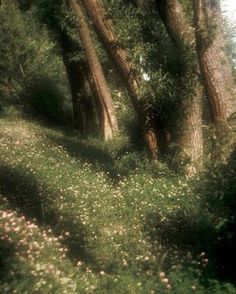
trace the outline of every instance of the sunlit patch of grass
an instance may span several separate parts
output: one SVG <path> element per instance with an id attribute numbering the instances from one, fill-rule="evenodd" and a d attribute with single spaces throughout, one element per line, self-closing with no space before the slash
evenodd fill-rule
<path id="1" fill-rule="evenodd" d="M 8 208 L 8 201 L 1 194 L 0 227 L 1 259 L 1 283 L 0 287 L 1 293 L 23 293 L 28 292 L 33 293 L 39 291 L 61 291 L 61 293 L 76 293 L 75 272 L 71 264 L 66 258 L 66 249 L 61 246 L 59 239 L 52 235 L 51 230 L 43 230 L 32 220 L 28 220 L 22 215 Z"/>
<path id="2" fill-rule="evenodd" d="M 207 286 L 203 282 L 210 261 L 198 244 L 193 244 L 197 238 L 191 238 L 191 242 L 185 242 L 181 229 L 182 224 L 187 233 L 190 218 L 201 216 L 200 196 L 195 192 L 190 181 L 169 172 L 165 166 L 152 163 L 142 155 L 132 151 L 123 151 L 128 140 L 121 138 L 108 144 L 92 138 L 86 140 L 64 130 L 50 128 L 19 118 L 15 119 L 0 118 L 0 190 L 2 194 L 0 227 L 1 233 L 1 258 L 6 254 L 5 264 L 8 273 L 1 280 L 0 291 L 7 293 L 16 290 L 20 293 L 32 293 L 26 288 L 32 285 L 32 292 L 56 293 L 165 293 L 171 291 L 175 293 L 217 293 L 225 287 L 216 281 Z M 196 224 L 193 220 L 190 230 L 194 229 L 197 235 Z M 229 293 L 233 289 L 231 285 L 225 293 Z"/>

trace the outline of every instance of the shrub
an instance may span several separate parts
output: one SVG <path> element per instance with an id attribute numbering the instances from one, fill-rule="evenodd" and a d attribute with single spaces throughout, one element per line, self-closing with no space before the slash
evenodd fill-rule
<path id="1" fill-rule="evenodd" d="M 214 241 L 214 246 L 213 251 L 220 270 L 220 274 L 226 277 L 233 277 L 236 260 L 236 254 L 235 250 L 236 244 L 236 200 L 235 196 L 236 186 L 236 152 L 234 152 L 229 160 L 228 164 L 218 166 L 211 170 L 202 185 L 200 191 L 203 196 L 203 205 L 207 207 L 212 220 L 215 232 L 217 237 Z"/>
<path id="2" fill-rule="evenodd" d="M 43 79 L 33 83 L 33 85 L 29 87 L 28 102 L 32 110 L 33 114 L 42 118 L 45 118 L 50 121 L 57 122 L 61 120 L 63 114 L 62 111 L 62 95 L 61 93 L 52 80 L 48 79 Z"/>

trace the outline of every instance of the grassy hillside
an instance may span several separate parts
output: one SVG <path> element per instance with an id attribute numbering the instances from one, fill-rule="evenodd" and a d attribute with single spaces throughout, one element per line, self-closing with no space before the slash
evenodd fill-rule
<path id="1" fill-rule="evenodd" d="M 218 281 L 215 274 L 215 262 L 205 253 L 214 238 L 214 232 L 207 208 L 203 206 L 200 194 L 193 189 L 198 183 L 170 173 L 165 166 L 149 162 L 145 156 L 126 148 L 127 142 L 123 137 L 107 144 L 95 138 L 84 139 L 65 129 L 49 128 L 36 122 L 14 117 L 1 117 L 0 122 L 0 293 L 170 293 L 235 293 L 236 289 L 233 284 Z"/>

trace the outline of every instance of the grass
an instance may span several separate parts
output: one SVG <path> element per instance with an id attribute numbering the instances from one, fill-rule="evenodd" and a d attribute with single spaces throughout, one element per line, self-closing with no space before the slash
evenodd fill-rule
<path id="1" fill-rule="evenodd" d="M 95 138 L 83 139 L 68 131 L 44 126 L 37 122 L 11 117 L 1 117 L 0 122 L 0 238 L 0 293 L 170 293 L 235 293 L 236 289 L 232 283 L 216 279 L 214 261 L 207 254 L 207 249 L 215 234 L 207 209 L 202 208 L 201 194 L 194 190 L 192 180 L 170 173 L 164 165 L 151 163 L 142 152 L 133 151 L 125 138 L 119 138 L 106 144 Z"/>

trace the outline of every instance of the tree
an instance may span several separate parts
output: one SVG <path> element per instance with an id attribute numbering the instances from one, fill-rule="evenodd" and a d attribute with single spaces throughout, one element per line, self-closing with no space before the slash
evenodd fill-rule
<path id="1" fill-rule="evenodd" d="M 196 36 L 196 45 L 200 67 L 205 87 L 210 103 L 213 120 L 215 124 L 216 130 L 217 143 L 220 147 L 219 149 L 215 148 L 215 157 L 220 160 L 226 159 L 232 146 L 235 144 L 235 139 L 230 130 L 233 122 L 233 117 L 236 112 L 236 96 L 235 83 L 231 71 L 228 59 L 224 51 L 224 35 L 222 29 L 222 19 L 219 0 L 193 0 L 194 20 Z"/>
<path id="2" fill-rule="evenodd" d="M 65 71 L 66 77 L 68 79 L 69 89 L 71 95 L 73 122 L 73 127 L 83 133 L 87 133 L 94 128 L 95 119 L 94 114 L 94 107 L 93 107 L 91 91 L 88 81 L 85 64 L 82 59 L 78 60 L 71 60 L 71 56 L 75 56 L 82 55 L 82 50 L 73 39 L 68 28 L 70 26 L 69 22 L 64 21 L 65 15 L 69 13 L 63 9 L 63 0 L 16 0 L 21 10 L 25 13 L 32 11 L 34 17 L 35 15 L 40 23 L 46 24 L 50 34 L 51 40 L 53 43 L 58 45 L 61 55 Z"/>
<path id="3" fill-rule="evenodd" d="M 91 77 L 90 82 L 91 88 L 96 102 L 98 113 L 100 127 L 102 131 L 103 136 L 105 140 L 111 139 L 118 131 L 118 126 L 116 116 L 115 109 L 111 95 L 100 63 L 95 50 L 91 35 L 82 10 L 79 4 L 74 0 L 69 0 L 70 7 L 76 17 L 77 26 L 81 42 L 84 49 Z"/>
<path id="4" fill-rule="evenodd" d="M 89 82 L 87 67 L 84 61 L 70 61 L 70 55 L 74 50 L 73 42 L 66 32 L 61 31 L 63 30 L 57 29 L 60 31 L 58 39 L 62 50 L 63 61 L 65 66 L 70 86 L 72 99 L 74 127 L 83 133 L 87 133 L 91 130 L 94 125 L 95 118 L 94 117 L 93 106 L 93 102 L 91 90 Z"/>
<path id="5" fill-rule="evenodd" d="M 180 157 L 182 160 L 187 159 L 188 163 L 186 166 L 188 174 L 193 175 L 202 168 L 203 156 L 203 145 L 202 122 L 202 104 L 203 88 L 202 84 L 199 80 L 199 69 L 196 60 L 195 45 L 195 37 L 193 27 L 188 23 L 181 5 L 177 0 L 156 0 L 156 5 L 162 20 L 171 38 L 175 45 L 177 53 L 181 61 L 181 80 L 182 88 L 185 88 L 185 92 L 188 91 L 188 96 L 182 99 L 180 107 L 181 120 L 178 123 L 178 129 L 179 133 L 178 144 L 179 142 L 181 152 Z"/>
<path id="6" fill-rule="evenodd" d="M 112 61 L 116 67 L 128 91 L 134 108 L 137 114 L 137 116 L 143 130 L 143 135 L 145 139 L 151 155 L 153 159 L 157 159 L 157 151 L 158 145 L 153 112 L 150 106 L 146 105 L 144 101 L 141 100 L 142 95 L 141 91 L 143 78 L 137 71 L 126 51 L 120 43 L 112 22 L 107 16 L 106 12 L 100 0 L 81 0 L 86 12 L 92 21 L 92 23 L 99 37 Z"/>

